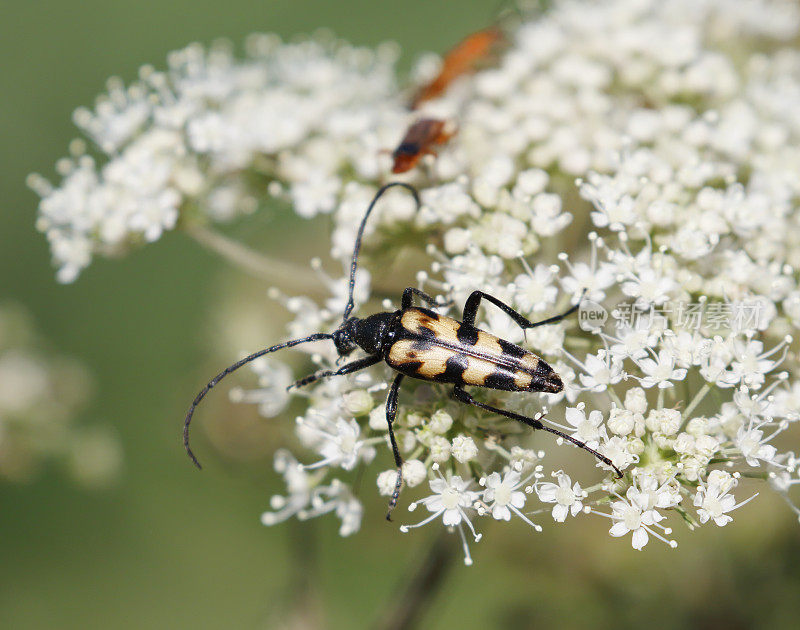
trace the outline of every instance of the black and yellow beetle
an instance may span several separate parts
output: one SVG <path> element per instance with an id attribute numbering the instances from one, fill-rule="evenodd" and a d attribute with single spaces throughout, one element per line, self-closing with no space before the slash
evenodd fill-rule
<path id="1" fill-rule="evenodd" d="M 298 381 L 289 387 L 302 387 L 323 378 L 352 373 L 384 361 L 398 373 L 389 390 L 386 405 L 388 431 L 397 471 L 397 479 L 387 515 L 387 520 L 397 502 L 402 482 L 402 462 L 393 429 L 400 385 L 406 376 L 428 381 L 453 385 L 452 398 L 523 423 L 533 428 L 550 432 L 593 454 L 596 458 L 614 469 L 620 478 L 623 474 L 608 458 L 580 441 L 542 423 L 539 417 L 533 418 L 478 402 L 464 390 L 464 386 L 479 386 L 497 390 L 557 393 L 563 390 L 561 378 L 543 359 L 519 346 L 476 328 L 474 324 L 481 300 L 485 299 L 505 312 L 524 330 L 557 322 L 577 310 L 577 304 L 562 314 L 534 323 L 495 297 L 477 290 L 465 302 L 462 322 L 413 305 L 414 296 L 431 306 L 437 306 L 436 300 L 412 286 L 404 290 L 399 310 L 374 314 L 363 319 L 351 317 L 357 262 L 366 221 L 378 200 L 393 185 L 410 190 L 419 208 L 420 202 L 417 190 L 407 183 L 393 182 L 381 187 L 368 207 L 357 234 L 350 270 L 349 297 L 340 326 L 332 333 L 316 333 L 304 338 L 292 340 L 258 351 L 233 364 L 214 377 L 196 396 L 185 417 L 183 435 L 184 445 L 195 466 L 201 467 L 189 446 L 189 427 L 195 409 L 208 392 L 225 376 L 263 355 L 311 341 L 331 339 L 341 357 L 348 356 L 359 346 L 367 355 L 337 369 L 317 372 Z"/>

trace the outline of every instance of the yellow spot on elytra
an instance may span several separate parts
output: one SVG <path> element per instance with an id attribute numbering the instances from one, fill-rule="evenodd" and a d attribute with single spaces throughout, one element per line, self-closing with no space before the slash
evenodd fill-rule
<path id="1" fill-rule="evenodd" d="M 481 386 L 485 384 L 487 378 L 496 371 L 496 366 L 491 362 L 486 360 L 473 357 L 467 357 L 467 368 L 463 374 L 463 379 L 465 383 Z"/>
<path id="2" fill-rule="evenodd" d="M 532 380 L 532 376 L 526 372 L 516 371 L 514 378 L 514 382 L 517 387 L 522 390 L 526 390 L 530 387 Z"/>

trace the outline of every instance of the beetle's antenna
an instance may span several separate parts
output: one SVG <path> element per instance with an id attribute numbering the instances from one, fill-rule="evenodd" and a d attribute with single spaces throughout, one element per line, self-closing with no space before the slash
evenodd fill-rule
<path id="1" fill-rule="evenodd" d="M 418 210 L 421 204 L 418 192 L 412 185 L 404 182 L 391 182 L 383 186 L 379 189 L 369 205 L 366 211 L 359 228 L 355 242 L 350 270 L 349 291 L 349 296 L 347 304 L 344 310 L 343 321 L 347 320 L 354 307 L 354 293 L 357 264 L 363 234 L 368 217 L 379 199 L 387 190 L 395 186 L 399 186 L 407 189 L 413 195 Z"/>
<path id="2" fill-rule="evenodd" d="M 304 338 L 292 340 L 261 350 L 246 357 L 228 367 L 212 379 L 197 395 L 191 405 L 186 415 L 184 424 L 183 437 L 184 446 L 192 462 L 196 465 L 198 469 L 202 468 L 199 462 L 189 446 L 189 429 L 193 414 L 199 404 L 210 390 L 220 382 L 224 377 L 248 363 L 266 354 L 308 342 L 325 339 L 332 339 L 334 335 L 326 333 L 316 333 Z"/>

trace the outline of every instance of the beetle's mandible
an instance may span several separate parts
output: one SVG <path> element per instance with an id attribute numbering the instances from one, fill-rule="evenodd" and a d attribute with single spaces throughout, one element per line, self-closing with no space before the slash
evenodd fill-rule
<path id="1" fill-rule="evenodd" d="M 466 299 L 461 322 L 413 304 L 415 297 L 430 306 L 438 306 L 434 299 L 412 286 L 403 291 L 400 309 L 371 315 L 363 319 L 351 316 L 357 263 L 366 221 L 380 198 L 390 187 L 399 186 L 410 191 L 419 207 L 420 201 L 415 187 L 401 182 L 392 182 L 380 188 L 366 210 L 357 234 L 350 268 L 349 295 L 341 325 L 332 333 L 316 333 L 306 337 L 288 341 L 256 352 L 233 364 L 218 374 L 197 394 L 185 417 L 183 434 L 184 446 L 195 465 L 200 466 L 189 445 L 189 427 L 195 409 L 205 396 L 222 378 L 258 357 L 307 342 L 326 339 L 332 340 L 340 357 L 348 356 L 358 347 L 367 354 L 335 370 L 320 371 L 299 380 L 289 387 L 302 387 L 323 378 L 349 374 L 384 361 L 398 373 L 389 390 L 386 403 L 386 415 L 389 437 L 397 470 L 397 478 L 387 514 L 388 520 L 397 502 L 402 484 L 402 462 L 393 428 L 397 410 L 399 387 L 406 376 L 433 382 L 453 385 L 452 397 L 456 400 L 523 423 L 534 429 L 547 431 L 591 453 L 621 476 L 621 472 L 610 459 L 578 440 L 541 422 L 541 416 L 530 417 L 488 405 L 476 400 L 465 390 L 468 385 L 506 391 L 559 393 L 564 386 L 557 373 L 541 358 L 519 346 L 476 328 L 474 323 L 482 299 L 505 311 L 523 330 L 558 322 L 578 309 L 578 303 L 562 314 L 534 323 L 494 296 L 476 290 Z"/>

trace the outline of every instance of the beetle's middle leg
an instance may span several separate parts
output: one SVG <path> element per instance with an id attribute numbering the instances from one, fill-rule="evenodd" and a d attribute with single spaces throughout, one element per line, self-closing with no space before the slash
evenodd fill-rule
<path id="1" fill-rule="evenodd" d="M 492 295 L 476 290 L 471 293 L 465 304 L 463 312 L 463 322 L 473 327 L 474 325 L 481 299 L 485 299 L 495 305 L 506 313 L 523 329 L 527 329 L 550 324 L 560 321 L 576 311 L 579 307 L 581 300 L 563 313 L 537 322 L 532 322 L 519 313 L 511 307 Z"/>
<path id="2" fill-rule="evenodd" d="M 381 361 L 382 357 L 379 355 L 370 355 L 347 364 L 336 370 L 328 370 L 316 372 L 305 377 L 288 386 L 287 391 L 297 387 L 302 387 L 324 378 L 352 373 L 371 366 Z"/>
<path id="3" fill-rule="evenodd" d="M 422 301 L 431 306 L 438 307 L 442 307 L 451 305 L 452 301 L 442 303 L 438 301 L 424 292 L 414 287 L 408 287 L 403 292 L 401 303 L 401 308 L 406 309 L 412 307 L 413 303 L 413 297 L 416 296 Z"/>
<path id="4" fill-rule="evenodd" d="M 399 496 L 402 484 L 402 461 L 393 428 L 397 413 L 397 404 L 399 387 L 405 375 L 399 373 L 395 378 L 392 384 L 387 398 L 386 407 L 386 416 L 390 441 L 393 454 L 397 470 L 397 476 L 394 490 L 389 503 L 386 519 L 391 521 L 391 513 L 396 506 Z"/>
<path id="5" fill-rule="evenodd" d="M 460 386 L 456 386 L 451 393 L 454 399 L 460 402 L 478 407 L 505 417 L 518 421 L 527 425 L 536 430 L 543 430 L 554 434 L 578 447 L 583 449 L 591 453 L 599 460 L 614 469 L 620 479 L 623 476 L 621 471 L 612 462 L 609 458 L 588 446 L 583 442 L 551 427 L 544 425 L 539 419 L 526 416 L 510 411 L 494 407 L 480 402 L 476 400 Z"/>

